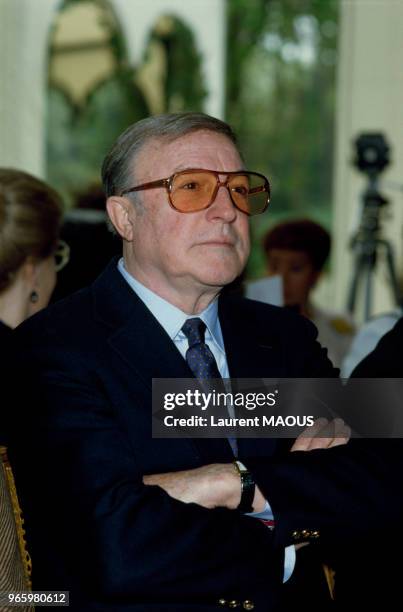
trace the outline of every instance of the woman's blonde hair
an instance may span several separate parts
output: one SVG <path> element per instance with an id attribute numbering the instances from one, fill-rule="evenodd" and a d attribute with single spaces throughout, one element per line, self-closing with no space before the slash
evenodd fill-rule
<path id="1" fill-rule="evenodd" d="M 27 173 L 14 169 L 0 168 L 0 291 L 7 289 L 12 282 L 18 270 L 28 257 L 40 260 L 49 257 L 55 249 L 57 244 L 62 217 L 63 206 L 60 196 L 50 187 L 42 181 Z"/>

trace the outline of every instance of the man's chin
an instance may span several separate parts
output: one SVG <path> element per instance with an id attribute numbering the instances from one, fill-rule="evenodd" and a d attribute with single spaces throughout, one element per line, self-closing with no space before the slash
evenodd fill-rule
<path id="1" fill-rule="evenodd" d="M 237 277 L 241 275 L 246 264 L 242 258 L 233 254 L 229 257 L 224 254 L 217 257 L 206 257 L 198 259 L 196 265 L 192 266 L 194 274 L 193 278 L 197 279 L 200 283 L 206 286 L 221 288 L 232 283 Z"/>
<path id="2" fill-rule="evenodd" d="M 200 278 L 203 284 L 213 287 L 222 288 L 230 284 L 241 274 L 242 270 L 238 269 L 233 271 L 213 269 L 207 273 Z"/>

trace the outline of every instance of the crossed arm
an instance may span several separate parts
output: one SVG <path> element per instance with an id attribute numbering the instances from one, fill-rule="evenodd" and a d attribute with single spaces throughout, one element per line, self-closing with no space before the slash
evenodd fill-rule
<path id="1" fill-rule="evenodd" d="M 240 503 L 241 491 L 241 485 L 238 473 L 231 462 L 221 464 L 212 464 L 189 470 L 143 476 L 143 482 L 147 485 L 156 485 L 160 487 L 172 497 L 187 504 L 192 502 L 209 509 L 220 507 L 231 509 L 236 509 Z M 318 419 L 313 426 L 304 430 L 296 440 L 291 448 L 291 452 L 330 448 L 348 443 L 350 436 L 349 428 L 339 419 L 330 423 L 325 419 Z M 253 507 L 254 512 L 261 512 L 265 509 L 266 500 L 260 489 L 256 485 Z"/>

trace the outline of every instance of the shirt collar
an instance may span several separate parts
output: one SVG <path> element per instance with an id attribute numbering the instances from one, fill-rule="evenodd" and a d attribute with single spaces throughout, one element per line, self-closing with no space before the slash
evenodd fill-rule
<path id="1" fill-rule="evenodd" d="M 125 267 L 123 257 L 118 261 L 118 270 L 133 290 L 144 303 L 168 334 L 173 341 L 181 329 L 185 321 L 196 315 L 190 315 L 184 312 L 156 294 L 141 283 L 130 274 Z M 204 321 L 210 333 L 213 340 L 223 352 L 225 350 L 222 333 L 218 317 L 218 299 L 215 299 L 208 307 L 199 314 L 197 316 Z"/>

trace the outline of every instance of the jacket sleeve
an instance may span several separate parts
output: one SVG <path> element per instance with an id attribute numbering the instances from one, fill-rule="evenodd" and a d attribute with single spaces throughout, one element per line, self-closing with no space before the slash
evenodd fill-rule
<path id="1" fill-rule="evenodd" d="M 402 495 L 398 475 L 402 468 L 402 445 L 400 440 L 368 440 L 351 440 L 347 445 L 330 449 L 288 453 L 269 459 L 264 462 L 251 459 L 244 460 L 271 506 L 276 523 L 275 536 L 282 546 L 299 540 L 304 529 L 308 534 L 307 540 L 313 535 L 333 547 L 348 545 L 353 541 L 372 537 L 375 529 L 379 538 L 384 528 L 400 527 L 403 506 Z"/>
<path id="2" fill-rule="evenodd" d="M 372 537 L 375 529 L 379 535 L 385 527 L 399 529 L 403 507 L 403 495 L 399 485 L 403 464 L 403 445 L 400 439 L 353 439 L 346 445 L 329 449 L 290 453 L 291 439 L 283 452 L 264 460 L 244 457 L 243 461 L 253 473 L 256 481 L 270 504 L 276 521 L 275 537 L 283 546 L 299 539 L 304 530 L 309 535 L 319 536 L 322 543 L 326 542 L 333 547 Z M 310 378 L 333 378 L 337 373 L 328 359 L 325 351 L 316 340 L 316 330 L 310 322 L 300 323 L 294 318 L 294 330 L 290 319 L 289 345 L 285 350 L 290 356 L 290 369 L 295 371 L 294 376 Z M 338 397 L 343 398 L 343 390 L 340 384 Z M 348 417 L 342 405 L 339 414 Z M 384 345 L 392 341 L 385 336 Z M 370 363 L 376 364 L 375 354 Z M 362 410 L 366 410 L 363 402 Z"/>

